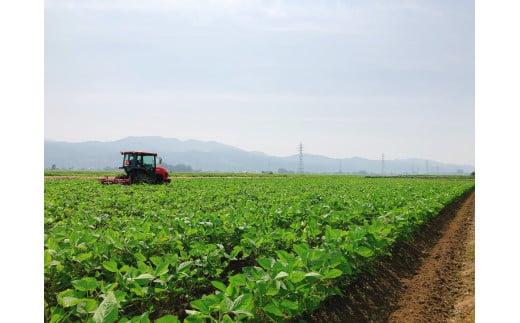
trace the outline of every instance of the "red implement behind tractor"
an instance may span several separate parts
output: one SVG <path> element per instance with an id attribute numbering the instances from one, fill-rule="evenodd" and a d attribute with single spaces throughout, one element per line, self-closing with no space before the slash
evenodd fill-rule
<path id="1" fill-rule="evenodd" d="M 119 184 L 128 185 L 138 183 L 159 184 L 168 183 L 172 180 L 168 176 L 168 172 L 164 167 L 156 165 L 157 153 L 142 152 L 136 151 L 125 151 L 120 153 L 123 155 L 123 166 L 119 167 L 120 169 L 124 169 L 125 174 L 116 176 L 115 178 L 110 178 L 106 177 L 100 179 L 100 183 L 105 184 Z M 159 164 L 161 164 L 161 158 L 159 158 Z"/>

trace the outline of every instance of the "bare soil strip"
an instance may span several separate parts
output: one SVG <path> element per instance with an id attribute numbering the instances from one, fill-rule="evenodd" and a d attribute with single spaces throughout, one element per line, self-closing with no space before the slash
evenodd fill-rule
<path id="1" fill-rule="evenodd" d="M 446 208 L 429 223 L 424 225 L 412 239 L 396 246 L 391 256 L 381 260 L 376 266 L 374 272 L 363 275 L 345 291 L 345 295 L 331 298 L 326 301 L 323 307 L 311 315 L 302 319 L 314 322 L 474 322 L 474 221 L 475 195 L 473 189 Z"/>

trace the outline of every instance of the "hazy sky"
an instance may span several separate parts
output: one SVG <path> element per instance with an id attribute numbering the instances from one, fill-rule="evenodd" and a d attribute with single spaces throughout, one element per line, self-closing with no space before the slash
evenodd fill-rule
<path id="1" fill-rule="evenodd" d="M 128 136 L 159 136 L 183 139 L 213 140 L 248 150 L 257 150 L 271 155 L 284 156 L 296 154 L 299 142 L 303 143 L 305 153 L 341 158 L 356 156 L 377 159 L 384 153 L 386 159 L 417 157 L 446 162 L 475 164 L 474 1 L 463 0 L 323 1 L 243 1 L 89 0 L 73 1 L 45 0 L 45 77 L 44 128 L 46 139 L 69 141 L 116 140 Z"/>

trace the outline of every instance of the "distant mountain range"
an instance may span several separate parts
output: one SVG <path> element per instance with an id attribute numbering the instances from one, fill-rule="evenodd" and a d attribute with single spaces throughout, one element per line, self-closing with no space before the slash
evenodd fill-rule
<path id="1" fill-rule="evenodd" d="M 44 140 L 44 168 L 50 170 L 53 166 L 58 169 L 91 169 L 95 170 L 116 169 L 121 165 L 122 159 L 119 151 L 132 150 L 157 152 L 163 159 L 164 164 L 170 167 L 175 165 L 182 166 L 188 166 L 195 171 L 220 172 L 255 172 L 270 171 L 274 173 L 285 172 L 297 172 L 299 168 L 299 154 L 283 157 L 269 156 L 260 152 L 250 152 L 231 146 L 212 141 L 187 140 L 183 141 L 174 138 L 154 137 L 128 137 L 117 141 L 105 142 L 92 141 L 75 143 Z M 362 174 L 381 174 L 383 170 L 385 175 L 394 174 L 467 174 L 474 171 L 474 166 L 442 163 L 430 160 L 416 159 L 384 160 L 384 169 L 381 160 L 373 160 L 357 157 L 340 159 L 317 155 L 303 154 L 303 169 L 305 173 L 339 173 Z"/>

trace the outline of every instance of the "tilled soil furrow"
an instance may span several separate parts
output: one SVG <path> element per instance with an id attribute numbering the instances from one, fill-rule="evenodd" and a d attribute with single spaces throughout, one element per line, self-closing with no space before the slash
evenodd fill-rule
<path id="1" fill-rule="evenodd" d="M 463 311 L 474 311 L 474 281 L 471 277 L 472 271 L 474 276 L 474 250 L 469 247 L 474 240 L 474 216 L 475 194 L 472 190 L 446 208 L 428 224 L 424 225 L 412 239 L 396 246 L 391 256 L 381 260 L 372 273 L 364 274 L 345 291 L 343 297 L 334 297 L 327 300 L 322 308 L 304 319 L 315 322 L 470 322 L 474 315 Z M 463 276 L 462 272 L 470 272 Z"/>

